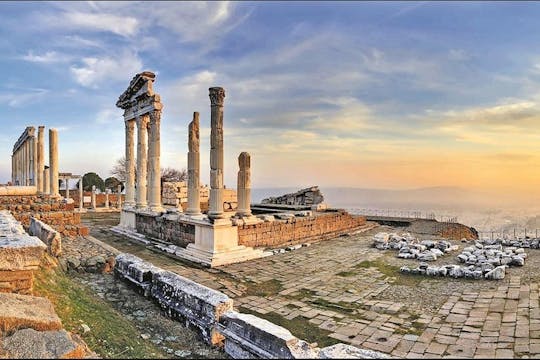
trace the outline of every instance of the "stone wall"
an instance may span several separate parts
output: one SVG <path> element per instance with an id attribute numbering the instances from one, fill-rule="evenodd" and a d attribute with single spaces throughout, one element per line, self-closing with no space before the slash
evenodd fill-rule
<path id="1" fill-rule="evenodd" d="M 33 217 L 30 224 L 29 229 L 29 235 L 38 237 L 47 247 L 47 251 L 51 256 L 58 257 L 62 252 L 62 244 L 61 237 L 60 233 L 55 230 L 48 225 L 41 221 Z"/>
<path id="2" fill-rule="evenodd" d="M 88 228 L 81 225 L 80 213 L 74 212 L 74 204 L 65 203 L 46 195 L 34 195 L 30 196 L 0 196 L 0 210 L 9 210 L 15 218 L 22 223 L 25 229 L 29 228 L 32 216 L 51 226 L 63 236 L 84 236 L 88 235 Z"/>
<path id="3" fill-rule="evenodd" d="M 166 214 L 158 217 L 141 214 L 136 214 L 136 229 L 139 234 L 143 234 L 150 237 L 165 241 L 178 246 L 185 247 L 190 243 L 194 243 L 195 239 L 195 225 L 172 220 L 175 215 L 168 215 Z"/>
<path id="4" fill-rule="evenodd" d="M 340 210 L 338 211 L 330 211 L 322 213 L 317 213 L 313 216 L 299 217 L 295 217 L 285 220 L 276 220 L 257 224 L 245 225 L 239 225 L 238 229 L 239 239 L 239 245 L 254 247 L 276 247 L 286 245 L 291 245 L 307 241 L 324 240 L 332 238 L 351 231 L 367 224 L 364 217 L 351 215 L 345 211 Z"/>
<path id="5" fill-rule="evenodd" d="M 293 205 L 303 205 L 310 206 L 322 203 L 324 201 L 324 197 L 317 185 L 309 188 L 302 189 L 294 193 L 287 194 L 277 197 L 270 197 L 262 200 L 261 203 L 264 204 L 270 204 Z"/>

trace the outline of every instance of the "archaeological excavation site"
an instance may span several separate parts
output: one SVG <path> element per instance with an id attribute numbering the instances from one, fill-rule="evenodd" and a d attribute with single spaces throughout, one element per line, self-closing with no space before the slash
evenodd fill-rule
<path id="1" fill-rule="evenodd" d="M 221 87 L 209 87 L 210 119 L 203 119 L 196 110 L 180 141 L 187 141 L 188 153 L 177 162 L 188 165 L 186 181 L 162 181 L 161 156 L 163 151 L 161 117 L 168 104 L 162 103 L 156 73 L 147 70 L 136 74 L 114 104 L 124 112 L 116 125 L 125 132 L 125 152 L 110 156 L 125 157 L 125 179 L 111 190 L 101 191 L 95 186 L 85 186 L 83 174 L 58 166 L 66 139 L 60 130 L 41 125 L 21 124 L 19 139 L 13 139 L 11 182 L 0 187 L 0 358 L 316 358 L 489 358 L 538 357 L 540 353 L 540 316 L 538 278 L 540 270 L 540 238 L 530 236 L 481 239 L 474 228 L 452 221 L 442 222 L 432 218 L 354 214 L 325 200 L 324 190 L 314 177 L 310 186 L 252 202 L 252 165 L 259 161 L 246 150 L 225 160 L 226 90 Z M 224 187 L 225 161 L 237 168 L 235 187 Z M 209 168 L 201 167 L 201 153 L 209 154 Z M 202 127 L 210 129 L 209 142 L 201 141 Z M 202 173 L 209 174 L 209 186 L 201 182 Z"/>

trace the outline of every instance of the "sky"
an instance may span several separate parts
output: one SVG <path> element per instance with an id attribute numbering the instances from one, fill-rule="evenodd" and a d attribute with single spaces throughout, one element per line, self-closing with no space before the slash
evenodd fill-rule
<path id="1" fill-rule="evenodd" d="M 145 70 L 156 72 L 155 90 L 163 98 L 161 160 L 162 167 L 187 168 L 187 129 L 194 110 L 201 113 L 201 182 L 209 183 L 210 86 L 222 86 L 226 93 L 224 110 L 225 186 L 235 188 L 239 153 L 245 150 L 251 154 L 252 187 L 337 186 L 398 189 L 444 186 L 539 194 L 540 171 L 540 3 L 532 2 L 207 2 L 0 2 L 0 66 L 4 72 L 0 88 L 0 184 L 10 180 L 12 147 L 26 126 L 44 125 L 58 129 L 60 171 L 81 174 L 93 171 L 106 178 L 117 159 L 124 155 L 124 127 L 122 111 L 114 105 L 135 74 Z"/>

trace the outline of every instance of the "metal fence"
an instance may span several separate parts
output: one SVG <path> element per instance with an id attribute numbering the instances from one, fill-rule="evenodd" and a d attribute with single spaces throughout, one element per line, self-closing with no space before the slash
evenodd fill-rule
<path id="1" fill-rule="evenodd" d="M 419 219 L 436 220 L 440 222 L 449 223 L 458 223 L 458 217 L 452 215 L 438 214 L 433 211 L 410 210 L 388 209 L 381 209 L 359 208 L 352 208 L 347 210 L 351 211 L 350 212 L 358 215 L 371 216 L 376 216 L 393 217 L 402 218 Z"/>
<path id="2" fill-rule="evenodd" d="M 487 231 L 483 230 L 478 232 L 479 236 L 479 239 L 483 240 L 506 239 L 524 239 L 528 237 L 531 238 L 538 238 L 540 233 L 540 229 L 515 228 L 512 229 Z"/>

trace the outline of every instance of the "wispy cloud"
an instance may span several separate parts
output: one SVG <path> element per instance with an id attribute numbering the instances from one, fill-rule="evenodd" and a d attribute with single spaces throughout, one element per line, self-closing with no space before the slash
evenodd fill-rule
<path id="1" fill-rule="evenodd" d="M 34 54 L 31 49 L 26 55 L 20 57 L 22 60 L 35 63 L 41 63 L 46 64 L 53 63 L 66 62 L 70 60 L 70 57 L 59 53 L 55 51 L 48 51 L 40 55 L 38 54 Z"/>
<path id="2" fill-rule="evenodd" d="M 21 89 L 17 91 L 1 92 L 0 90 L 0 103 L 4 103 L 11 107 L 15 108 L 25 106 L 39 101 L 45 97 L 50 91 L 46 89 L 36 88 L 38 89 Z"/>

